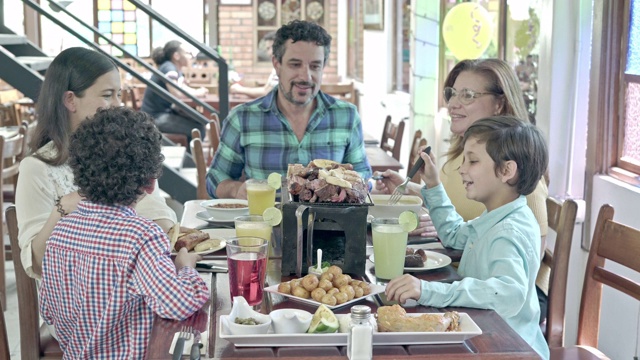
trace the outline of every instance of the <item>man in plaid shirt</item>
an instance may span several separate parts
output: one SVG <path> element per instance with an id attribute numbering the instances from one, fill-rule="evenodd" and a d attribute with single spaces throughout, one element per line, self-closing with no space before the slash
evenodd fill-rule
<path id="1" fill-rule="evenodd" d="M 82 359 L 140 359 L 145 358 L 154 315 L 177 320 L 185 319 L 201 308 L 209 299 L 209 289 L 194 268 L 199 256 L 181 249 L 173 264 L 170 258 L 170 240 L 157 224 L 136 214 L 133 205 L 153 189 L 155 179 L 160 175 L 163 158 L 161 151 L 161 136 L 149 115 L 124 108 L 111 108 L 98 111 L 95 116 L 82 122 L 70 139 L 70 162 L 82 199 L 76 211 L 63 217 L 57 224 L 47 244 L 43 262 L 42 284 L 39 291 L 41 315 L 48 324 L 53 325 L 65 358 Z"/>
<path id="2" fill-rule="evenodd" d="M 266 96 L 235 108 L 224 121 L 219 147 L 207 175 L 207 191 L 213 198 L 246 198 L 246 185 L 240 179 L 244 170 L 246 178 L 266 179 L 272 171 L 285 175 L 289 164 L 299 163 L 305 165 L 315 159 L 328 159 L 343 163 L 351 163 L 356 171 L 366 180 L 372 175 L 364 147 L 362 125 L 357 110 L 354 105 L 334 98 L 320 91 L 324 68 L 329 56 L 331 37 L 320 25 L 305 21 L 295 20 L 277 30 L 273 46 L 272 61 L 280 83 Z"/>

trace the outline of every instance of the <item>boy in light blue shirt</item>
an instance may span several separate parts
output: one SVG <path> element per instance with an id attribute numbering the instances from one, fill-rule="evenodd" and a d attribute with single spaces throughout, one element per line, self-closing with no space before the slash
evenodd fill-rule
<path id="1" fill-rule="evenodd" d="M 479 120 L 472 124 L 464 134 L 464 160 L 458 171 L 462 178 L 468 198 L 483 203 L 487 210 L 476 219 L 465 222 L 452 205 L 440 181 L 434 154 L 419 154 L 425 162 L 424 171 L 421 176 L 426 185 L 422 190 L 424 200 L 443 245 L 457 249 L 464 249 L 458 272 L 465 279 L 450 284 L 424 281 L 407 274 L 392 280 L 386 288 L 386 298 L 404 303 L 409 299 L 414 299 L 423 305 L 436 307 L 459 306 L 494 310 L 544 359 L 549 359 L 549 349 L 539 326 L 540 310 L 535 288 L 535 279 L 539 268 L 541 240 L 538 223 L 527 205 L 525 196 L 532 192 L 548 167 L 548 152 L 546 143 L 539 129 L 514 117 L 508 116 L 497 116 Z"/>

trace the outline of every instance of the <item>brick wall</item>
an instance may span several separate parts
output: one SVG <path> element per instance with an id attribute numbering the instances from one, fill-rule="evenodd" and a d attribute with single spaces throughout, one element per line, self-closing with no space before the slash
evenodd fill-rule
<path id="1" fill-rule="evenodd" d="M 264 83 L 272 69 L 271 63 L 262 62 L 256 63 L 255 25 L 254 6 L 219 5 L 219 39 L 223 57 L 229 61 L 230 55 L 236 70 L 243 76 L 243 82 L 250 84 L 257 81 Z M 328 65 L 325 69 L 325 78 L 335 79 L 337 75 L 337 10 L 337 0 L 325 0 L 326 9 L 329 13 L 324 15 L 328 25 L 327 30 L 332 37 L 331 51 Z"/>

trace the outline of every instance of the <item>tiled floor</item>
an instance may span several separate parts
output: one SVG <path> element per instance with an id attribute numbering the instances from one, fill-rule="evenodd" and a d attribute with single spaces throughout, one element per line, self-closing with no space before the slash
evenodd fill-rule
<path id="1" fill-rule="evenodd" d="M 19 333 L 18 304 L 16 289 L 16 283 L 15 278 L 14 265 L 12 261 L 8 261 L 4 264 L 6 265 L 7 308 L 4 314 L 7 325 L 8 338 L 10 347 L 11 360 L 20 360 L 20 346 L 19 342 L 20 338 Z"/>

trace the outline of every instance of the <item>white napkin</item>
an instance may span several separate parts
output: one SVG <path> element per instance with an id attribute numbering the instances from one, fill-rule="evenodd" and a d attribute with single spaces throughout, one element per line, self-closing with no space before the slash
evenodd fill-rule
<path id="1" fill-rule="evenodd" d="M 201 337 L 200 341 L 203 345 L 200 350 L 201 355 L 206 355 L 206 350 L 208 343 L 208 332 L 206 331 L 201 333 Z M 184 345 L 183 351 L 183 355 L 189 355 L 190 353 L 194 338 L 193 335 L 189 339 L 185 340 Z M 177 341 L 180 333 L 177 331 L 174 335 L 170 349 L 170 354 L 173 354 L 175 347 Z"/>

